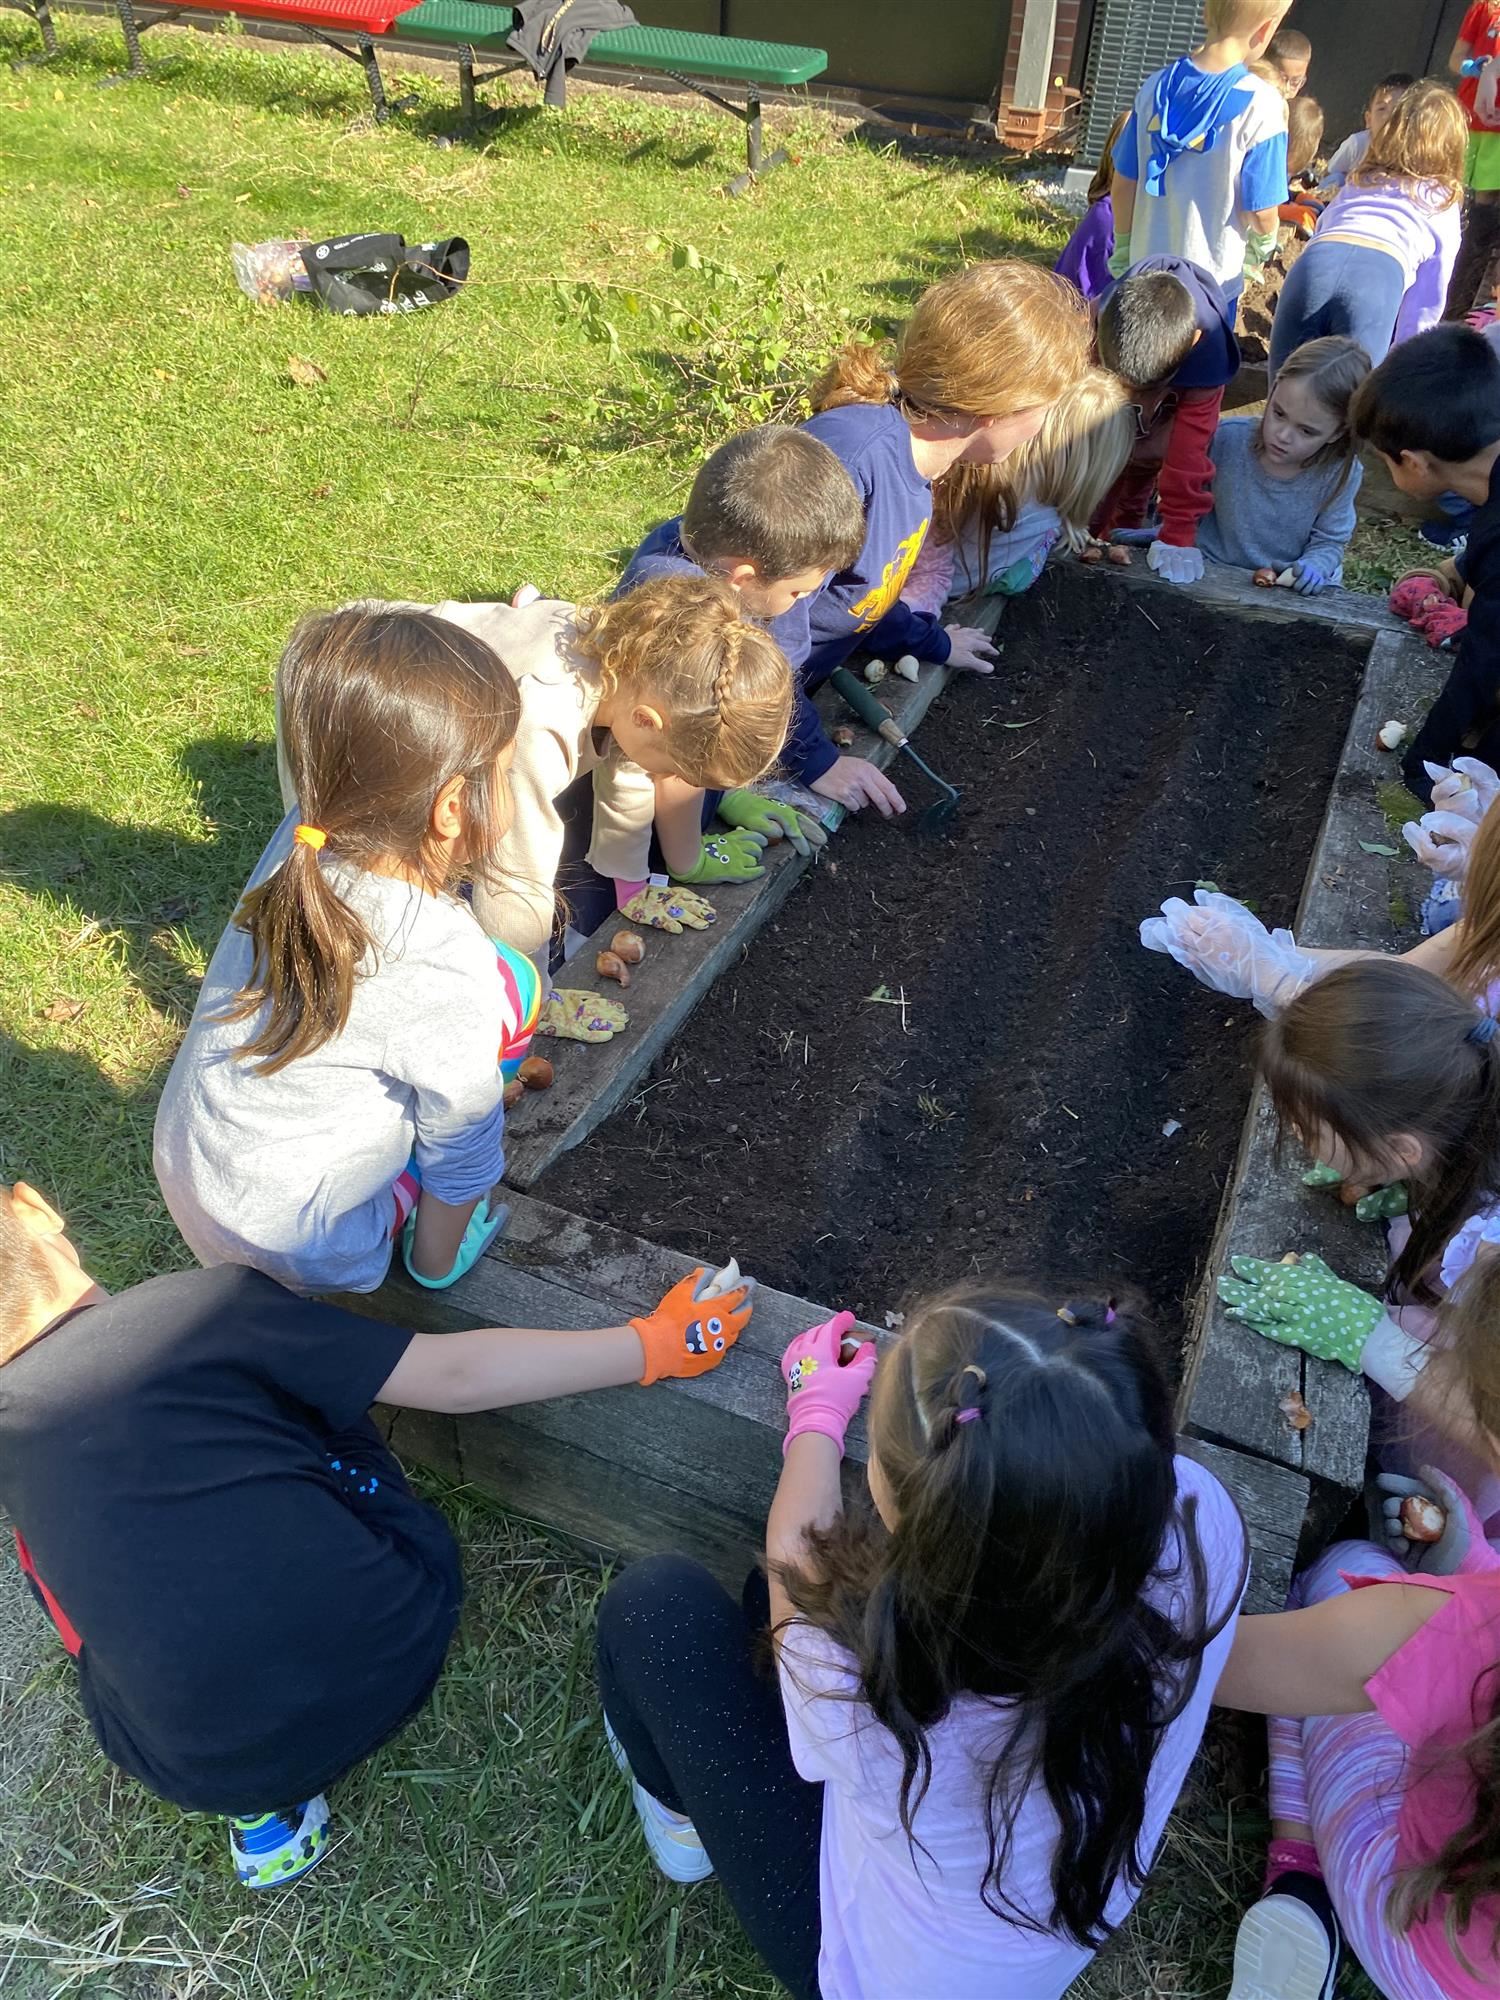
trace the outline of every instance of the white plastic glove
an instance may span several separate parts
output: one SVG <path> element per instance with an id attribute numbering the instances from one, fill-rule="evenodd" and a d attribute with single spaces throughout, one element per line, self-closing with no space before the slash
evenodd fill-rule
<path id="1" fill-rule="evenodd" d="M 1458 814 L 1477 825 L 1500 794 L 1500 777 L 1490 766 L 1475 758 L 1459 757 L 1448 768 L 1424 760 L 1424 768 L 1433 783 L 1432 810 Z"/>
<path id="2" fill-rule="evenodd" d="M 1464 879 L 1478 828 L 1474 821 L 1451 810 L 1430 812 L 1419 820 L 1407 822 L 1402 828 L 1402 835 L 1420 862 L 1440 878 L 1459 883 Z"/>
<path id="3" fill-rule="evenodd" d="M 1147 557 L 1148 566 L 1165 580 L 1175 584 L 1187 584 L 1200 580 L 1204 573 L 1204 557 L 1196 547 L 1182 547 L 1157 540 L 1150 545 Z"/>
<path id="4" fill-rule="evenodd" d="M 1175 897 L 1163 902 L 1161 915 L 1141 922 L 1140 939 L 1146 949 L 1167 953 L 1209 988 L 1234 998 L 1249 999 L 1267 1019 L 1279 1014 L 1316 974 L 1317 960 L 1297 948 L 1292 932 L 1282 929 L 1271 932 L 1241 903 L 1224 893 L 1196 890 L 1194 907 Z"/>

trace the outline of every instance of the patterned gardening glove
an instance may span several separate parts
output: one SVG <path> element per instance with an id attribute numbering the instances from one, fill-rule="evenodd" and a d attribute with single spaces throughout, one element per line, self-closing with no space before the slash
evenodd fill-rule
<path id="1" fill-rule="evenodd" d="M 762 833 L 734 829 L 705 835 L 702 839 L 698 858 L 691 868 L 676 875 L 675 879 L 685 883 L 711 883 L 744 882 L 758 878 L 765 873 L 762 857 L 768 838 Z"/>
<path id="2" fill-rule="evenodd" d="M 619 906 L 621 915 L 643 927 L 679 934 L 686 928 L 704 930 L 717 921 L 717 912 L 706 900 L 687 889 L 674 889 L 648 885 Z"/>
<path id="3" fill-rule="evenodd" d="M 699 1267 L 676 1284 L 649 1315 L 628 1322 L 640 1339 L 645 1357 L 645 1371 L 638 1380 L 645 1386 L 664 1378 L 687 1378 L 707 1373 L 719 1365 L 753 1315 L 747 1283 L 703 1301 L 693 1295 L 706 1274 L 706 1267 Z"/>
<path id="4" fill-rule="evenodd" d="M 1426 1575 L 1475 1574 L 1500 1568 L 1500 1555 L 1490 1546 L 1478 1516 L 1461 1488 L 1437 1467 L 1422 1466 L 1419 1480 L 1382 1472 L 1375 1481 L 1382 1494 L 1383 1534 L 1391 1552 L 1407 1560 L 1408 1568 Z M 1437 1540 L 1411 1538 L 1402 1519 L 1402 1507 L 1412 1501 L 1426 1503 L 1421 1512 L 1437 1508 L 1445 1517 Z"/>
<path id="5" fill-rule="evenodd" d="M 842 1455 L 848 1425 L 869 1389 L 877 1364 L 877 1349 L 872 1341 L 856 1342 L 850 1334 L 855 1323 L 853 1313 L 842 1312 L 794 1337 L 781 1359 L 781 1370 L 788 1389 L 788 1426 L 783 1445 L 784 1456 L 793 1438 L 805 1432 L 818 1432 L 834 1441 Z"/>
<path id="6" fill-rule="evenodd" d="M 1367 1223 L 1381 1223 L 1406 1215 L 1409 1209 L 1409 1198 L 1406 1183 L 1398 1181 L 1371 1189 L 1352 1202 L 1357 1220 Z M 1319 1163 L 1302 1175 L 1302 1185 L 1315 1189 L 1329 1189 L 1343 1186 L 1343 1176 L 1334 1168 Z"/>
<path id="7" fill-rule="evenodd" d="M 535 1033 L 587 1043 L 605 1043 L 628 1025 L 628 1015 L 622 1003 L 589 990 L 559 989 L 552 993 L 542 1007 L 536 1026 Z"/>
<path id="8" fill-rule="evenodd" d="M 826 847 L 828 837 L 823 827 L 810 817 L 799 813 L 794 807 L 747 789 L 737 789 L 724 793 L 717 808 L 719 817 L 732 827 L 763 836 L 768 843 L 786 838 L 800 855 L 809 856 L 814 848 Z"/>
<path id="9" fill-rule="evenodd" d="M 1217 1292 L 1231 1316 L 1252 1327 L 1257 1333 L 1320 1359 L 1337 1361 L 1354 1373 L 1360 1373 L 1365 1346 L 1387 1314 L 1382 1300 L 1339 1278 L 1320 1257 L 1308 1253 L 1289 1264 L 1242 1256 L 1231 1257 L 1232 1276 L 1218 1277 Z"/>

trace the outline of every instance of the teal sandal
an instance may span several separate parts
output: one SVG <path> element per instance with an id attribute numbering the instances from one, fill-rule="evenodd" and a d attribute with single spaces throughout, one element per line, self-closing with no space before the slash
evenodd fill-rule
<path id="1" fill-rule="evenodd" d="M 489 1197 L 484 1197 L 476 1206 L 463 1235 L 452 1267 L 445 1275 L 430 1278 L 414 1268 L 412 1256 L 417 1210 L 413 1209 L 402 1231 L 402 1256 L 407 1272 L 416 1283 L 427 1289 L 447 1289 L 471 1270 L 505 1227 L 510 1211 L 507 1203 L 492 1211 L 489 1206 Z"/>

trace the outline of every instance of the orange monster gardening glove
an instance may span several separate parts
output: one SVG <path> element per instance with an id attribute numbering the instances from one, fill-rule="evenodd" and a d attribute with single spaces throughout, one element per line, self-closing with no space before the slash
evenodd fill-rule
<path id="1" fill-rule="evenodd" d="M 709 1372 L 722 1361 L 752 1316 L 748 1283 L 709 1299 L 695 1299 L 695 1290 L 707 1273 L 701 1266 L 674 1286 L 649 1316 L 628 1322 L 641 1339 L 646 1365 L 640 1383 L 647 1386 L 663 1378 L 687 1378 Z"/>

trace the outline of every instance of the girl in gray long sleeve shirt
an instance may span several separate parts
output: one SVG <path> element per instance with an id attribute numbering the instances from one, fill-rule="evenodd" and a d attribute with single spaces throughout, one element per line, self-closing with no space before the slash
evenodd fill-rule
<path id="1" fill-rule="evenodd" d="M 515 993 L 470 908 L 446 889 L 461 866 L 486 859 L 503 823 L 503 763 L 519 712 L 513 683 L 487 646 L 429 613 L 359 607 L 303 621 L 283 661 L 288 749 L 301 803 L 274 834 L 215 953 L 161 1099 L 155 1127 L 155 1169 L 172 1216 L 201 1264 L 245 1263 L 300 1291 L 373 1290 L 385 1278 L 396 1232 L 412 1205 L 434 1197 L 438 1222 L 460 1233 L 503 1172 L 500 1049 L 517 1031 Z"/>
<path id="2" fill-rule="evenodd" d="M 1355 501 L 1362 475 L 1348 423 L 1348 404 L 1371 366 L 1363 349 L 1345 336 L 1328 336 L 1307 343 L 1289 356 L 1273 386 L 1262 418 L 1232 417 L 1220 422 L 1210 447 L 1214 466 L 1213 509 L 1200 526 L 1197 544 L 1209 561 L 1279 576 L 1290 568 L 1296 590 L 1309 595 L 1342 582 L 1342 559 L 1356 522 Z"/>

